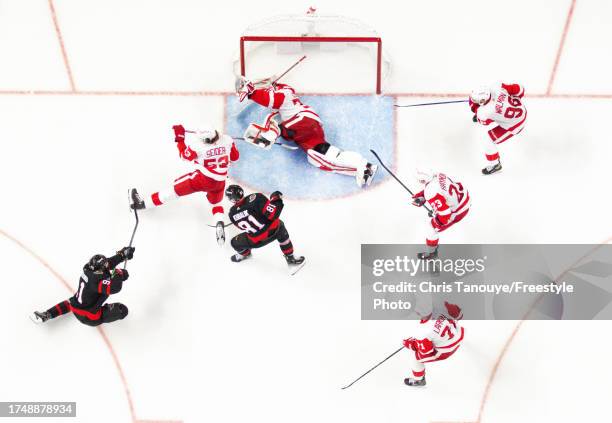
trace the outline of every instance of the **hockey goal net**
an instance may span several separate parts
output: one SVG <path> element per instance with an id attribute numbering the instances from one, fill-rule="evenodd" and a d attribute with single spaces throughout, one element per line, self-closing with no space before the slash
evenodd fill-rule
<path id="1" fill-rule="evenodd" d="M 305 54 L 308 58 L 281 81 L 299 85 L 300 91 L 347 92 L 371 92 L 382 93 L 384 82 L 390 72 L 390 62 L 382 49 L 382 40 L 375 30 L 357 20 L 337 15 L 322 15 L 314 13 L 312 9 L 307 13 L 277 16 L 250 26 L 244 31 L 240 39 L 240 51 L 234 61 L 234 74 L 246 76 L 253 80 L 279 74 Z"/>

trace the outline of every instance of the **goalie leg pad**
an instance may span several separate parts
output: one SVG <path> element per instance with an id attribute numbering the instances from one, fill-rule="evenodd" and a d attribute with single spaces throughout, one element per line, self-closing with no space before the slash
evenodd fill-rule
<path id="1" fill-rule="evenodd" d="M 343 151 L 334 146 L 330 146 L 324 155 L 313 149 L 307 150 L 308 159 L 309 163 L 323 170 L 356 177 L 358 185 L 361 185 L 361 181 L 368 162 L 359 153 L 348 151 Z"/>

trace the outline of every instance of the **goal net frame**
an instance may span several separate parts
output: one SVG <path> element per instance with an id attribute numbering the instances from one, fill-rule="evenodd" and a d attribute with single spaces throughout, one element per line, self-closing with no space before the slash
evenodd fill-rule
<path id="1" fill-rule="evenodd" d="M 333 43 L 344 42 L 349 43 L 353 42 L 362 43 L 377 43 L 376 72 L 376 94 L 382 94 L 382 39 L 379 37 L 331 37 L 309 36 L 299 36 L 295 37 L 285 36 L 250 36 L 246 35 L 240 37 L 240 71 L 242 76 L 246 76 L 245 42 L 324 42 Z"/>
<path id="2" fill-rule="evenodd" d="M 383 50 L 382 39 L 375 30 L 358 20 L 338 15 L 322 15 L 316 14 L 298 15 L 294 14 L 277 16 L 248 27 L 240 37 L 239 56 L 237 60 L 240 66 L 240 75 L 246 76 L 247 66 L 247 58 L 250 44 L 265 43 L 299 43 L 303 45 L 309 43 L 333 43 L 351 45 L 362 47 L 373 44 L 373 48 L 366 47 L 372 51 L 371 55 L 375 55 L 375 90 L 376 94 L 382 94 L 383 82 L 390 70 L 390 62 L 386 57 Z M 303 25 L 307 25 L 308 31 L 303 31 Z M 294 29 L 293 25 L 297 28 L 301 25 L 302 30 Z"/>

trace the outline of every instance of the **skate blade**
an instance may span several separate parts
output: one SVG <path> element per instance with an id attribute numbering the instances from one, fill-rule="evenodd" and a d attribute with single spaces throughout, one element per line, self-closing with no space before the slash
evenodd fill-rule
<path id="1" fill-rule="evenodd" d="M 503 172 L 504 168 L 502 167 L 503 168 L 495 172 L 487 174 L 481 172 L 481 175 L 484 176 L 492 176 Z"/>
<path id="2" fill-rule="evenodd" d="M 305 266 L 306 262 L 305 260 L 303 263 L 292 268 L 290 268 L 290 275 L 292 276 L 296 274 L 298 272 Z"/>

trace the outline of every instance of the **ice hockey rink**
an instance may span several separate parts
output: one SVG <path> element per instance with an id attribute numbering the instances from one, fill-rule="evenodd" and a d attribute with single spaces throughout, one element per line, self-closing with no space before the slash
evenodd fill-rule
<path id="1" fill-rule="evenodd" d="M 236 128 L 233 65 L 243 29 L 273 15 L 306 12 L 309 2 L 206 2 L 193 0 L 157 1 L 0 0 L 0 110 L 2 203 L 0 209 L 0 254 L 3 263 L 1 321 L 0 401 L 77 401 L 77 418 L 54 420 L 93 423 L 195 422 L 400 422 L 421 423 L 610 422 L 609 399 L 612 377 L 608 321 L 465 321 L 466 341 L 453 358 L 427 366 L 428 385 L 420 390 L 402 384 L 410 369 L 409 353 L 402 352 L 346 391 L 340 389 L 397 348 L 412 332 L 414 321 L 360 321 L 360 244 L 365 243 L 423 243 L 428 223 L 423 211 L 411 206 L 407 193 L 380 169 L 373 187 L 359 192 L 345 176 L 323 174 L 307 166 L 301 153 L 278 148 L 268 157 L 247 144 L 238 144 L 242 158 L 230 175 L 248 190 L 272 191 L 275 184 L 287 188 L 283 217 L 298 253 L 307 256 L 307 265 L 292 278 L 276 245 L 255 251 L 252 261 L 230 263 L 231 246 L 217 247 L 205 198 L 193 195 L 156 209 L 141 211 L 129 281 L 112 300 L 126 304 L 131 312 L 126 319 L 97 329 L 81 325 L 70 315 L 36 326 L 27 317 L 34 310 L 45 309 L 72 295 L 84 263 L 95 253 L 111 254 L 128 243 L 134 223 L 125 195 L 132 186 L 146 193 L 165 187 L 192 168 L 177 158 L 171 127 L 178 122 L 196 126 L 205 120 L 219 128 Z M 424 165 L 446 172 L 469 188 L 473 204 L 465 221 L 441 235 L 441 243 L 608 243 L 612 238 L 609 191 L 611 143 L 608 127 L 612 103 L 612 3 L 604 0 L 380 2 L 331 0 L 317 4 L 318 12 L 353 17 L 379 31 L 391 68 L 380 98 L 374 95 L 375 64 L 369 51 L 343 50 L 317 58 L 315 54 L 285 77 L 287 82 L 313 101 L 342 144 L 366 154 L 374 146 L 409 185 L 415 165 Z M 474 86 L 497 81 L 520 82 L 526 87 L 527 129 L 501 147 L 503 173 L 482 177 L 484 133 L 477 128 L 465 103 L 392 110 L 392 105 L 464 99 Z M 253 54 L 254 71 L 280 72 L 300 56 L 261 51 Z"/>

